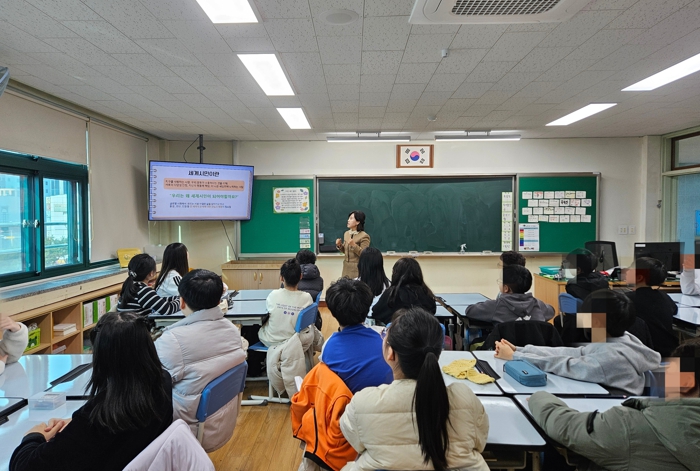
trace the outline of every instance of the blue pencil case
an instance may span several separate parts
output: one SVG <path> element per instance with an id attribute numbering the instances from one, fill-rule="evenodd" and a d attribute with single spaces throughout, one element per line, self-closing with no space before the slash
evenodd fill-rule
<path id="1" fill-rule="evenodd" d="M 527 361 L 523 360 L 514 360 L 506 362 L 503 368 L 506 374 L 512 377 L 521 384 L 530 387 L 545 386 L 547 383 L 547 375 L 541 370 Z"/>

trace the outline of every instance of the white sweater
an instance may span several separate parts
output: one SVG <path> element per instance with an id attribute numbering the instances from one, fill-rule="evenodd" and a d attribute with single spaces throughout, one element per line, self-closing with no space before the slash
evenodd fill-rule
<path id="1" fill-rule="evenodd" d="M 161 283 L 157 289 L 157 294 L 162 297 L 180 296 L 179 295 L 178 287 L 182 279 L 181 275 L 175 270 L 170 270 L 163 279 Z"/>
<path id="2" fill-rule="evenodd" d="M 696 269 L 694 270 L 684 270 L 681 274 L 680 278 L 681 290 L 684 295 L 693 295 L 700 296 L 700 269 Z"/>
<path id="3" fill-rule="evenodd" d="M 7 363 L 14 363 L 21 357 L 28 343 L 28 332 L 27 328 L 24 324 L 20 323 L 21 328 L 18 332 L 13 332 L 6 330 L 3 334 L 0 343 L 0 356 L 8 355 Z M 4 372 L 6 362 L 0 361 L 0 375 Z"/>

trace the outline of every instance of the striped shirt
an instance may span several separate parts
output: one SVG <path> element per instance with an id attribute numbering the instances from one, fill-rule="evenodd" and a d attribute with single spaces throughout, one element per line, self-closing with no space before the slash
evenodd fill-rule
<path id="1" fill-rule="evenodd" d="M 152 311 L 158 314 L 167 315 L 180 311 L 180 296 L 161 297 L 150 287 L 145 283 L 137 281 L 133 283 L 132 288 L 136 293 L 135 297 L 129 301 L 125 303 L 123 296 L 120 300 L 118 306 L 118 311 L 128 311 L 133 312 Z"/>

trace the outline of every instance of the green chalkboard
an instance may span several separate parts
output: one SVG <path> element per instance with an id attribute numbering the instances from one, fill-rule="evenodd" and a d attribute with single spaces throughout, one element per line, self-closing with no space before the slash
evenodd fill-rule
<path id="1" fill-rule="evenodd" d="M 241 255 L 252 254 L 295 254 L 300 248 L 300 229 L 309 229 L 310 250 L 314 250 L 315 246 L 314 208 L 314 178 L 281 179 L 272 179 L 255 177 L 253 187 L 251 217 L 250 221 L 240 221 L 240 249 Z M 310 193 L 310 209 L 308 213 L 293 213 L 275 214 L 273 204 L 273 189 L 283 187 L 299 187 L 308 188 Z"/>
<path id="2" fill-rule="evenodd" d="M 459 252 L 461 244 L 466 244 L 468 252 L 501 251 L 502 207 L 502 192 L 513 192 L 513 177 L 496 177 L 422 178 L 358 178 L 350 179 L 318 178 L 318 201 L 319 233 L 324 233 L 325 245 L 332 245 L 346 230 L 347 215 L 354 210 L 363 211 L 367 217 L 365 229 L 371 238 L 371 245 L 383 251 L 407 252 L 412 251 Z"/>
<path id="3" fill-rule="evenodd" d="M 554 253 L 567 253 L 574 249 L 584 246 L 585 242 L 597 240 L 598 200 L 598 174 L 588 174 L 586 175 L 565 175 L 559 176 L 553 175 L 531 176 L 519 175 L 517 180 L 518 222 L 522 224 L 529 223 L 529 215 L 523 213 L 523 208 L 528 208 L 528 200 L 533 198 L 523 198 L 535 192 L 555 192 L 555 200 L 568 200 L 567 207 L 581 210 L 585 209 L 586 215 L 590 217 L 590 222 L 538 222 L 539 226 L 540 246 L 539 252 Z M 557 192 L 585 192 L 585 198 L 566 198 L 566 193 L 563 198 L 556 198 Z M 585 199 L 591 199 L 591 206 L 571 206 L 573 199 L 579 200 L 579 204 Z M 519 250 L 523 251 L 518 242 Z M 569 219 L 573 216 L 569 214 Z"/>

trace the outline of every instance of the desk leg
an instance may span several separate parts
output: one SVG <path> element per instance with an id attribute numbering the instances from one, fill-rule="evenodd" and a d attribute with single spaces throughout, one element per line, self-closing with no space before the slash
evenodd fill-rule
<path id="1" fill-rule="evenodd" d="M 540 471 L 541 467 L 540 456 L 541 458 L 541 456 L 540 452 L 533 452 L 531 453 L 532 457 L 532 471 Z"/>

